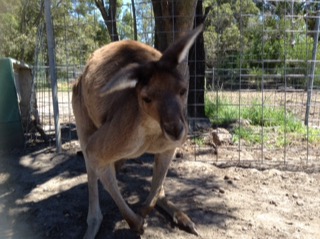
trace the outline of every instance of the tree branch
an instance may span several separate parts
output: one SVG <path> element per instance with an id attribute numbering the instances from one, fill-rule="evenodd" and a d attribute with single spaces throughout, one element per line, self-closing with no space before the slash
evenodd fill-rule
<path id="1" fill-rule="evenodd" d="M 112 41 L 118 41 L 119 39 L 117 31 L 116 20 L 116 0 L 109 0 L 109 7 L 107 10 L 104 3 L 104 0 L 95 0 L 95 3 L 97 7 L 100 11 L 103 18 L 109 34 Z"/>

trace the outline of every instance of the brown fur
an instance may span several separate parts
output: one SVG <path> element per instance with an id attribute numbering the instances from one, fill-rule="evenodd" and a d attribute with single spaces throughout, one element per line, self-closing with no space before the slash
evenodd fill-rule
<path id="1" fill-rule="evenodd" d="M 198 28 L 174 45 L 163 55 L 158 51 L 151 47 L 135 41 L 124 41 L 112 43 L 97 50 L 89 60 L 84 71 L 73 88 L 73 94 L 72 103 L 76 121 L 78 135 L 85 159 L 88 176 L 89 198 L 88 227 L 85 238 L 94 238 L 100 226 L 102 218 L 98 199 L 97 180 L 99 179 L 118 205 L 120 211 L 132 229 L 143 232 L 143 218 L 155 205 L 159 196 L 163 202 L 165 195 L 162 185 L 170 162 L 176 147 L 180 146 L 186 138 L 187 134 L 186 106 L 188 81 L 182 78 L 177 71 L 176 67 L 184 56 L 180 55 L 186 43 L 190 47 L 190 41 L 194 41 L 195 36 L 202 30 Z M 136 214 L 127 206 L 122 197 L 117 186 L 114 172 L 115 162 L 125 159 L 138 157 L 146 152 L 155 154 L 155 160 L 154 173 L 150 193 L 141 211 L 141 215 Z M 187 220 L 181 224 L 193 224 L 190 219 L 186 216 Z M 173 205 L 167 202 L 160 205 Z M 179 210 L 171 207 L 169 211 Z"/>

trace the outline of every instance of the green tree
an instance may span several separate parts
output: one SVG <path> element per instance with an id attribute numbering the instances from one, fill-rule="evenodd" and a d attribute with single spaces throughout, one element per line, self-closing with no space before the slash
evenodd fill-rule
<path id="1" fill-rule="evenodd" d="M 151 0 L 146 1 L 142 0 L 141 0 L 136 3 L 140 4 L 136 8 L 137 27 L 138 37 L 137 39 L 147 44 L 152 46 L 154 45 L 155 35 L 155 21 L 152 6 Z"/>
<path id="2" fill-rule="evenodd" d="M 54 0 L 52 3 L 52 15 L 54 27 L 56 50 L 57 64 L 64 64 L 68 63 L 79 64 L 83 64 L 94 49 L 106 43 L 110 40 L 105 33 L 105 26 L 98 21 L 94 11 L 95 7 L 91 1 L 79 0 Z M 42 39 L 37 39 L 37 33 L 39 28 L 44 27 L 43 6 L 43 1 L 35 0 L 18 0 L 10 1 L 0 0 L 0 33 L 0 55 L 4 57 L 11 57 L 34 65 L 34 56 L 37 41 L 44 41 L 41 49 L 45 57 L 42 60 L 45 65 L 47 61 L 46 56 L 46 39 L 43 34 Z"/>
<path id="3" fill-rule="evenodd" d="M 308 34 L 308 29 L 313 30 L 313 23 L 307 15 L 314 15 L 315 11 L 315 4 L 311 2 L 299 1 L 289 1 L 279 2 L 269 1 L 257 2 L 257 6 L 261 12 L 252 27 L 248 27 L 246 30 L 249 36 L 250 48 L 244 51 L 243 66 L 254 71 L 259 68 L 265 71 L 260 70 L 267 78 L 269 74 L 273 75 L 276 74 L 280 75 L 284 74 L 283 68 L 285 71 L 287 84 L 300 85 L 305 85 L 306 78 L 302 76 L 308 74 L 308 69 L 307 60 L 311 60 L 312 52 L 313 34 Z M 284 85 L 284 78 L 277 83 Z M 297 78 L 289 75 L 300 75 L 303 77 Z M 277 80 L 270 77 L 271 82 Z"/>
<path id="4" fill-rule="evenodd" d="M 72 2 L 67 0 L 59 1 L 57 0 L 53 2 L 52 9 L 52 15 L 54 28 L 56 47 L 56 52 L 57 64 L 66 64 L 70 63 L 75 64 L 84 64 L 93 50 L 108 42 L 109 38 L 105 38 L 104 28 L 97 19 L 97 13 L 95 13 L 95 7 L 92 3 L 85 1 L 74 1 Z"/>
<path id="5" fill-rule="evenodd" d="M 40 10 L 43 5 L 36 0 L 16 0 L 10 1 L 0 0 L 0 23 L 0 55 L 3 57 L 11 57 L 23 61 L 32 63 L 34 53 L 36 32 L 37 32 L 37 27 L 42 17 L 42 14 Z"/>
<path id="6" fill-rule="evenodd" d="M 237 60 L 240 53 L 247 50 L 243 48 L 249 48 L 248 43 L 248 37 L 243 30 L 249 26 L 250 20 L 248 16 L 255 15 L 259 15 L 259 10 L 256 6 L 253 0 L 224 0 L 220 1 L 216 0 L 204 0 L 204 7 L 212 6 L 212 9 L 208 15 L 206 22 L 207 27 L 204 34 L 206 54 L 206 64 L 210 67 L 217 67 L 234 68 L 239 67 Z"/>
<path id="7" fill-rule="evenodd" d="M 96 7 L 98 8 L 101 13 L 101 15 L 107 28 L 111 41 L 118 41 L 119 39 L 117 24 L 117 6 L 119 6 L 117 2 L 117 0 L 110 0 L 105 2 L 104 0 L 95 0 Z"/>
<path id="8" fill-rule="evenodd" d="M 123 8 L 121 13 L 122 17 L 118 23 L 118 28 L 119 38 L 120 40 L 127 39 L 133 39 L 135 38 L 134 27 L 134 19 L 130 9 L 129 7 L 127 8 Z"/>

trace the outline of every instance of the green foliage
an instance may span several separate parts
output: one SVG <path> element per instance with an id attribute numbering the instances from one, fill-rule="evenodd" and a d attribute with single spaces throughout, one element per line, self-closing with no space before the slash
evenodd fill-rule
<path id="1" fill-rule="evenodd" d="M 56 56 L 57 64 L 85 64 L 85 63 L 92 52 L 99 47 L 110 41 L 110 40 L 105 33 L 105 28 L 97 19 L 97 14 L 95 11 L 95 6 L 90 2 L 82 0 L 72 1 L 65 0 L 61 1 L 53 1 L 52 10 L 52 14 L 56 46 Z"/>
<path id="2" fill-rule="evenodd" d="M 32 58 L 33 54 L 33 50 L 35 46 L 35 40 L 37 19 L 39 15 L 36 10 L 39 6 L 39 1 L 26 1 L 18 0 L 10 1 L 0 0 L 0 43 L 0 56 L 5 57 L 11 57 L 22 60 L 28 59 Z"/>
<path id="3" fill-rule="evenodd" d="M 251 124 L 255 125 L 264 126 L 274 126 L 281 125 L 284 123 L 287 116 L 285 111 L 281 109 L 276 109 L 272 107 L 270 107 L 266 105 L 259 104 L 257 100 L 254 100 L 252 104 L 248 107 L 242 109 L 242 112 L 241 117 L 245 119 L 249 119 L 251 123 Z"/>
<path id="4" fill-rule="evenodd" d="M 308 62 L 312 58 L 313 46 L 313 37 L 311 33 L 305 34 L 314 28 L 315 3 L 290 2 L 242 0 L 225 0 L 221 1 L 213 0 L 205 0 L 204 7 L 213 6 L 212 10 L 209 14 L 206 22 L 207 26 L 204 34 L 206 54 L 206 62 L 209 67 L 229 69 L 232 68 L 242 68 L 242 73 L 251 75 L 249 81 L 259 90 L 260 74 L 256 77 L 251 73 L 259 69 L 264 75 L 264 79 L 271 83 L 285 84 L 284 79 L 287 83 L 304 88 L 306 85 L 307 78 L 303 76 L 309 75 Z M 290 77 L 276 78 L 272 78 L 275 74 L 284 76 L 292 74 L 296 75 L 300 75 L 303 77 L 292 79 Z M 319 77 L 315 77 L 315 84 L 320 84 Z M 315 74 L 320 76 L 320 68 L 318 67 Z M 320 59 L 320 51 L 318 51 L 317 59 Z M 307 11 L 308 13 L 309 18 L 304 17 Z M 239 80 L 236 78 L 229 80 L 234 81 Z M 220 73 L 216 71 L 218 78 Z"/>
<path id="5" fill-rule="evenodd" d="M 267 134 L 263 134 L 264 138 L 260 133 L 255 132 L 253 128 L 247 127 L 248 128 L 239 127 L 234 130 L 233 142 L 237 143 L 242 139 L 243 139 L 253 144 L 261 144 L 261 143 L 266 141 L 267 139 Z"/>
<path id="6" fill-rule="evenodd" d="M 137 22 L 138 40 L 150 45 L 154 45 L 154 31 L 155 25 L 153 15 L 153 11 L 151 1 L 136 1 L 136 12 Z"/>
<path id="7" fill-rule="evenodd" d="M 304 134 L 305 138 L 308 142 L 316 144 L 316 143 L 320 143 L 320 130 L 318 129 L 317 129 L 310 128 L 306 129 Z"/>
<path id="8" fill-rule="evenodd" d="M 218 48 L 218 43 L 217 45 L 219 35 L 216 31 L 214 26 L 208 26 L 204 32 L 203 34 L 204 38 L 204 43 L 206 51 L 206 64 L 210 66 L 210 67 L 217 66 L 218 64 L 218 52 L 219 54 Z"/>
<path id="9" fill-rule="evenodd" d="M 96 35 L 94 39 L 94 41 L 98 43 L 99 47 L 100 46 L 104 45 L 111 41 L 110 37 L 107 32 L 105 24 L 103 22 L 99 21 L 97 26 Z"/>
<path id="10" fill-rule="evenodd" d="M 232 105 L 228 100 L 220 97 L 215 97 L 214 99 L 210 99 L 207 97 L 205 97 L 205 111 L 206 115 L 210 120 L 213 125 L 218 126 L 223 126 L 225 127 L 234 122 L 239 118 L 239 109 L 236 105 Z"/>
<path id="11" fill-rule="evenodd" d="M 193 140 L 196 145 L 200 146 L 200 147 L 205 145 L 205 142 L 203 138 L 199 137 L 195 137 Z"/>
<path id="12" fill-rule="evenodd" d="M 77 0 L 78 1 L 61 0 L 53 0 L 51 9 L 53 22 L 56 47 L 56 59 L 58 65 L 70 62 L 74 64 L 83 64 L 94 49 L 108 42 L 103 25 L 98 22 L 94 12 L 95 7 L 91 1 Z M 0 4 L 1 8 L 0 13 L 0 43 L 0 55 L 4 57 L 11 57 L 34 65 L 34 56 L 38 32 L 40 27 L 45 34 L 43 6 L 39 0 L 17 0 L 11 1 L 0 0 Z M 46 35 L 44 34 L 42 40 L 42 59 L 47 65 L 46 40 Z"/>
<path id="13" fill-rule="evenodd" d="M 154 23 L 152 6 L 151 1 L 135 1 L 135 7 L 137 23 L 137 40 L 145 43 L 150 45 L 154 45 Z M 118 27 L 120 39 L 134 39 L 134 22 L 131 3 L 126 5 L 119 9 L 119 16 L 120 20 L 118 23 Z"/>
<path id="14" fill-rule="evenodd" d="M 240 126 L 234 128 L 234 141 L 237 142 L 241 139 L 244 139 L 252 144 L 265 142 L 271 137 L 269 133 L 274 133 L 269 129 L 277 128 L 278 132 L 277 137 L 277 143 L 282 146 L 289 143 L 294 139 L 299 140 L 304 140 L 308 138 L 308 142 L 315 143 L 320 142 L 320 130 L 306 127 L 297 117 L 281 108 L 277 108 L 269 106 L 266 104 L 262 105 L 256 98 L 248 107 L 241 107 L 238 105 L 233 104 L 225 98 L 219 97 L 210 98 L 206 95 L 205 104 L 205 109 L 206 115 L 214 126 L 219 127 L 228 127 L 240 119 L 245 119 L 250 122 L 251 126 Z M 265 130 L 263 135 L 255 130 L 262 126 Z M 281 137 L 281 135 L 288 135 L 288 138 Z"/>
<path id="15" fill-rule="evenodd" d="M 52 8 L 51 8 L 54 30 L 57 65 L 64 65 L 68 64 L 79 65 L 85 64 L 88 58 L 93 51 L 101 46 L 110 42 L 110 37 L 100 13 L 93 1 L 81 0 L 52 0 Z M 38 30 L 42 29 L 44 33 L 40 40 L 41 44 L 40 64 L 48 64 L 46 44 L 46 32 L 44 26 L 44 17 L 42 1 L 36 0 L 16 0 L 10 1 L 0 0 L 0 43 L 0 56 L 5 57 L 11 57 L 34 65 L 34 57 L 37 40 Z M 138 40 L 145 42 L 151 45 L 153 44 L 153 38 L 154 22 L 152 15 L 151 1 L 136 1 L 136 13 L 138 21 Z M 119 37 L 121 39 L 133 39 L 133 21 L 131 5 L 128 1 L 125 5 L 121 0 L 117 1 L 117 22 Z"/>
<path id="16" fill-rule="evenodd" d="M 292 132 L 296 131 L 302 126 L 301 122 L 297 120 L 295 116 L 281 108 L 275 108 L 261 103 L 256 99 L 248 106 L 241 106 L 233 104 L 226 99 L 219 97 L 215 97 L 214 99 L 210 99 L 206 96 L 205 108 L 206 114 L 214 125 L 221 126 L 227 126 L 232 123 L 233 123 L 239 119 L 247 119 L 252 125 L 268 127 L 271 126 L 281 126 L 286 127 L 287 131 Z"/>
<path id="17" fill-rule="evenodd" d="M 291 84 L 298 85 L 302 88 L 306 86 L 307 77 L 296 78 L 284 77 L 279 80 L 271 78 L 273 74 L 286 75 L 293 74 L 307 76 L 309 60 L 311 60 L 313 48 L 313 39 L 310 30 L 314 28 L 315 3 L 290 2 L 243 0 L 203 0 L 203 7 L 212 7 L 205 22 L 204 40 L 207 66 L 226 69 L 233 69 L 234 72 L 241 67 L 243 74 L 249 74 L 249 80 L 258 90 L 261 86 L 261 75 L 264 74 L 264 80 L 273 81 L 277 80 L 277 84 L 284 84 L 285 79 Z M 110 37 L 100 14 L 93 1 L 83 0 L 52 0 L 52 14 L 56 44 L 56 56 L 58 65 L 73 64 L 77 65 L 85 63 L 92 51 L 110 41 Z M 43 8 L 40 0 L 16 0 L 10 1 L 0 0 L 0 55 L 4 57 L 12 57 L 30 64 L 34 64 L 34 56 L 38 31 L 41 27 L 45 34 Z M 153 11 L 151 1 L 135 1 L 137 22 L 138 40 L 150 45 L 154 45 L 154 26 Z M 119 1 L 117 3 L 117 26 L 120 39 L 133 39 L 134 27 L 131 1 Z M 41 62 L 47 65 L 46 38 L 44 34 L 42 42 Z M 229 85 L 236 85 L 239 77 L 228 77 Z M 223 71 L 216 70 L 217 76 L 225 77 Z M 315 77 L 315 84 L 320 85 L 320 77 Z M 317 66 L 315 75 L 320 76 L 320 68 Z M 310 17 L 305 17 L 307 6 Z M 287 14 L 293 14 L 293 18 L 289 18 Z M 320 60 L 320 50 L 316 58 Z"/>
<path id="18" fill-rule="evenodd" d="M 238 67 L 235 56 L 240 55 L 242 48 L 246 46 L 248 41 L 248 35 L 241 35 L 240 29 L 246 29 L 249 25 L 249 18 L 243 18 L 242 15 L 258 15 L 259 11 L 252 0 L 226 0 L 222 1 L 212 0 L 206 0 L 204 3 L 204 7 L 209 6 L 213 6 L 213 8 L 210 12 L 206 21 L 207 28 L 204 34 L 206 53 L 207 57 L 206 62 L 210 67 L 222 68 L 223 67 L 234 68 Z"/>
<path id="19" fill-rule="evenodd" d="M 119 38 L 122 39 L 133 39 L 134 37 L 134 30 L 133 26 L 134 22 L 133 17 L 131 13 L 130 9 L 124 9 L 123 13 L 122 14 L 122 20 L 120 24 L 118 24 L 118 28 Z"/>

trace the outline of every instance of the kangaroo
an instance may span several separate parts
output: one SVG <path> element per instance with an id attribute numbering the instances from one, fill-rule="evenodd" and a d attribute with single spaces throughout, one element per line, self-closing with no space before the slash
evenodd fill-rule
<path id="1" fill-rule="evenodd" d="M 183 78 L 177 69 L 178 65 L 186 59 L 190 48 L 203 29 L 202 24 L 172 44 L 163 54 L 150 46 L 136 41 L 128 40 L 111 43 L 95 51 L 87 63 L 83 73 L 78 79 L 73 88 L 72 104 L 76 122 L 78 136 L 85 161 L 88 179 L 89 205 L 87 219 L 87 228 L 84 238 L 94 238 L 98 232 L 103 218 L 99 205 L 98 180 L 100 180 L 104 188 L 111 196 L 131 229 L 141 234 L 144 232 L 144 219 L 151 210 L 157 205 L 165 210 L 172 218 L 174 222 L 184 227 L 192 233 L 198 235 L 195 226 L 191 219 L 166 198 L 163 184 L 171 161 L 177 148 L 186 140 L 188 129 L 186 110 L 187 104 L 188 80 Z M 149 195 L 137 214 L 129 207 L 123 198 L 117 185 L 115 166 L 116 162 L 126 159 L 138 157 L 145 153 L 154 154 L 153 176 Z"/>

